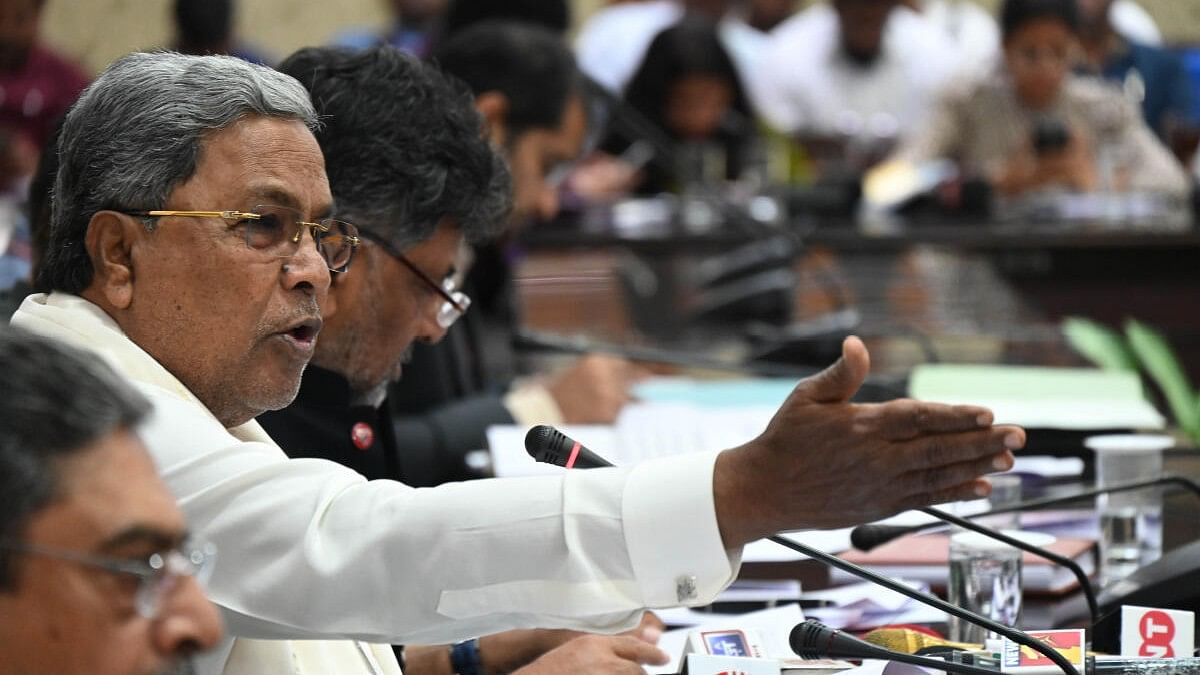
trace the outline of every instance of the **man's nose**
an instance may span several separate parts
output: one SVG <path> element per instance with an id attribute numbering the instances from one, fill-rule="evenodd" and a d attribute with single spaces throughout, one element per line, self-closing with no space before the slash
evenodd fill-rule
<path id="1" fill-rule="evenodd" d="M 328 265 L 318 250 L 310 228 L 304 228 L 298 247 L 291 257 L 284 260 L 284 282 L 287 288 L 300 288 L 309 289 L 313 292 L 323 297 L 328 290 L 331 279 Z"/>
<path id="2" fill-rule="evenodd" d="M 179 658 L 210 649 L 218 643 L 223 634 L 223 627 L 216 608 L 207 598 L 199 582 L 191 577 L 183 577 L 172 591 L 170 597 L 165 599 L 159 615 L 154 624 L 154 647 L 161 656 L 168 658 Z"/>

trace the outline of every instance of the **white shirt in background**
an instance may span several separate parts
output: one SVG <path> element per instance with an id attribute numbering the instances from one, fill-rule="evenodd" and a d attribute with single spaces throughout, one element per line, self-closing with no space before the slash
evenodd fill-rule
<path id="1" fill-rule="evenodd" d="M 941 28 L 953 43 L 961 60 L 963 69 L 969 73 L 981 75 L 994 69 L 1000 52 L 1001 39 L 998 24 L 993 15 L 971 0 L 922 0 L 920 14 L 933 24 Z"/>
<path id="2" fill-rule="evenodd" d="M 800 132 L 825 135 L 869 133 L 885 136 L 915 124 L 931 107 L 944 84 L 963 69 L 953 43 L 935 23 L 903 6 L 892 11 L 885 29 L 881 54 L 872 65 L 864 67 L 848 59 L 841 47 L 837 13 L 827 4 L 818 4 L 795 15 L 774 30 L 760 66 L 749 82 L 750 95 L 767 122 L 781 132 L 792 134 Z"/>

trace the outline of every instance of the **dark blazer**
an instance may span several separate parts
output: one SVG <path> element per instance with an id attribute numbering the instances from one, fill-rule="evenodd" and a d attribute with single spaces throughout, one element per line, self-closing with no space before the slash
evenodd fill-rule
<path id="1" fill-rule="evenodd" d="M 440 345 L 415 344 L 412 361 L 405 365 L 401 381 L 390 388 L 388 397 L 379 408 L 352 404 L 348 382 L 338 374 L 310 365 L 305 371 L 297 399 L 285 410 L 264 413 L 257 419 L 290 457 L 320 457 L 341 463 L 371 479 L 384 478 L 398 480 L 415 487 L 428 487 L 447 482 L 482 477 L 478 470 L 468 467 L 464 457 L 470 452 L 486 448 L 486 429 L 493 424 L 510 424 L 514 421 L 502 402 L 514 368 L 511 341 L 516 319 L 512 309 L 510 276 L 502 254 L 496 249 L 482 249 L 465 289 L 474 300 L 471 310 L 452 328 Z"/>
<path id="2" fill-rule="evenodd" d="M 518 323 L 513 296 L 511 273 L 504 253 L 498 246 L 479 247 L 474 265 L 463 289 L 473 300 L 472 307 L 448 332 L 438 345 L 417 344 L 399 382 L 390 387 L 389 400 L 394 417 L 397 441 L 404 453 L 424 457 L 431 472 L 429 479 L 440 482 L 478 477 L 463 461 L 467 453 L 486 447 L 486 428 L 496 424 L 511 424 L 515 422 L 503 403 L 503 398 L 518 368 L 511 340 Z"/>
<path id="3" fill-rule="evenodd" d="M 310 365 L 305 371 L 297 398 L 287 408 L 262 414 L 257 419 L 271 437 L 289 457 L 329 459 L 355 470 L 369 479 L 402 479 L 404 472 L 400 466 L 400 459 L 386 403 L 378 408 L 367 405 L 351 405 L 349 384 L 339 374 Z"/>

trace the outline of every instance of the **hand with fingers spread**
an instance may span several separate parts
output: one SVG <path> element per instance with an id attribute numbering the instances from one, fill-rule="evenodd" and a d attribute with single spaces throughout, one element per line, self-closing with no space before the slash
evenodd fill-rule
<path id="1" fill-rule="evenodd" d="M 663 665 L 669 661 L 668 655 L 649 642 L 625 635 L 617 636 L 586 635 L 568 642 L 549 652 L 524 668 L 514 671 L 514 675 L 560 675 L 564 673 L 579 675 L 644 675 L 643 664 Z"/>
<path id="2" fill-rule="evenodd" d="M 799 383 L 761 435 L 753 441 L 719 455 L 714 476 L 714 496 L 721 535 L 728 548 L 785 530 L 831 528 L 871 521 L 903 510 L 940 502 L 982 497 L 990 490 L 982 475 L 1011 468 L 1014 450 L 1024 445 L 1024 431 L 1018 427 L 994 426 L 991 412 L 979 407 L 900 400 L 879 404 L 857 404 L 849 402 L 866 378 L 870 364 L 866 348 L 857 337 L 845 340 L 842 358 L 830 368 Z"/>

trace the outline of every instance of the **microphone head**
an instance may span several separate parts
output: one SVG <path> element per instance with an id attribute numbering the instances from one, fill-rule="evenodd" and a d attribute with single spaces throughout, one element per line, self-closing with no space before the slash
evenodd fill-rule
<path id="1" fill-rule="evenodd" d="M 613 466 L 610 462 L 554 428 L 546 425 L 539 425 L 530 429 L 525 438 L 526 451 L 537 461 L 569 469 L 575 468 L 586 469 Z"/>
<path id="2" fill-rule="evenodd" d="M 850 533 L 851 544 L 857 549 L 863 551 L 868 551 L 910 532 L 913 528 L 903 526 L 866 524 L 856 527 Z"/>
<path id="3" fill-rule="evenodd" d="M 893 657 L 893 653 L 840 631 L 829 627 L 815 620 L 809 619 L 794 627 L 789 636 L 790 646 L 796 654 L 805 659 L 887 659 Z"/>
<path id="4" fill-rule="evenodd" d="M 818 659 L 829 658 L 828 649 L 832 638 L 836 631 L 815 620 L 810 619 L 796 625 L 792 630 L 789 636 L 789 643 L 793 651 L 803 659 Z"/>
<path id="5" fill-rule="evenodd" d="M 539 462 L 549 463 L 559 466 L 566 466 L 569 457 L 568 452 L 573 443 L 569 441 L 566 436 L 556 429 L 547 425 L 537 425 L 529 430 L 525 438 L 525 447 L 530 456 Z"/>

